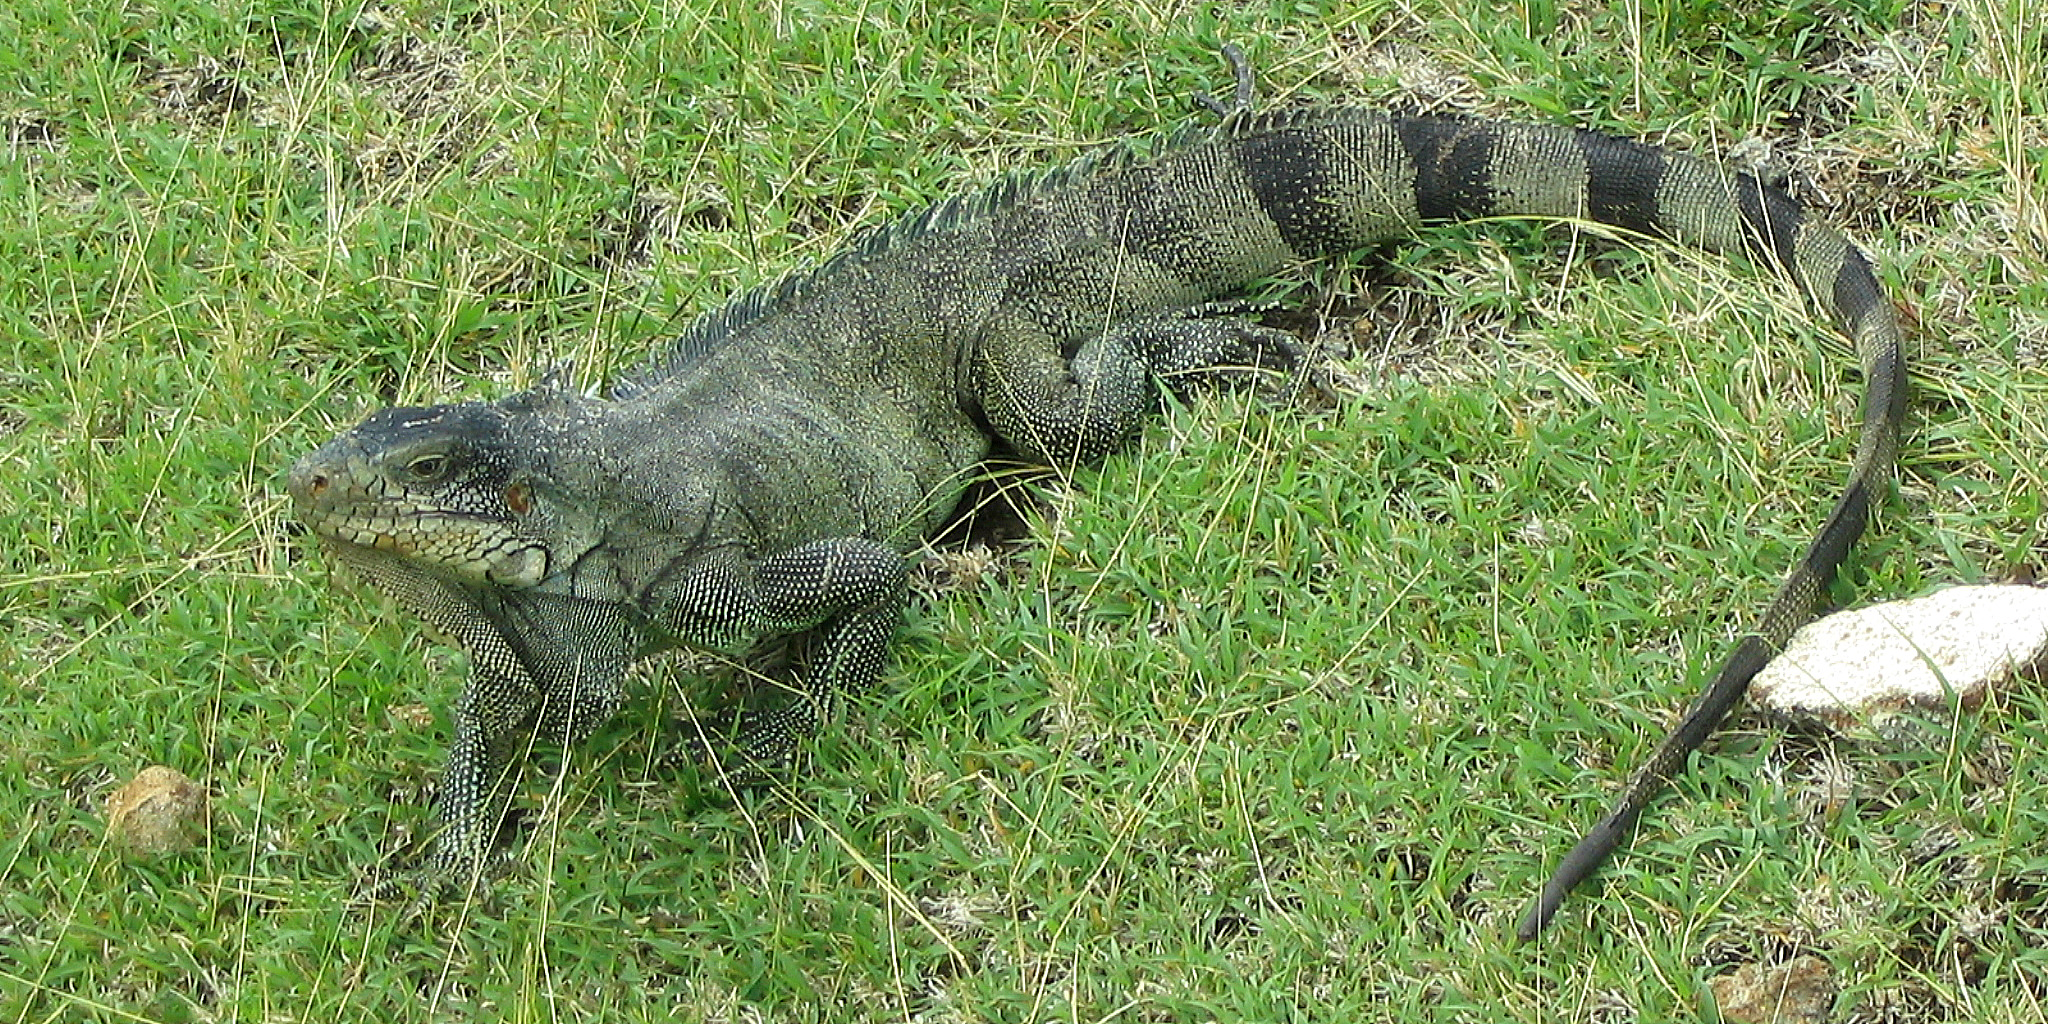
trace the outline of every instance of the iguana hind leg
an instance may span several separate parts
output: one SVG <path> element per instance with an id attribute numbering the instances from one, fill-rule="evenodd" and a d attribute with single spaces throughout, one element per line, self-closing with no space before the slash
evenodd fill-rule
<path id="1" fill-rule="evenodd" d="M 1070 356 L 1062 356 L 1057 341 L 1035 322 L 1020 315 L 999 317 L 977 351 L 974 396 L 993 429 L 1021 454 L 1058 467 L 1088 462 L 1120 447 L 1155 406 L 1155 380 L 1179 394 L 1246 368 L 1274 365 L 1292 366 L 1301 350 L 1293 334 L 1256 324 L 1246 314 L 1262 307 L 1239 302 L 1210 302 L 1128 321 L 1081 342 Z"/>

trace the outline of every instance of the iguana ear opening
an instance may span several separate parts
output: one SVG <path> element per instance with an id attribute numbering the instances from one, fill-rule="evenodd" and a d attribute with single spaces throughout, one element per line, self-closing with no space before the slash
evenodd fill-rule
<path id="1" fill-rule="evenodd" d="M 515 514 L 523 516 L 529 514 L 533 507 L 532 492 L 530 486 L 522 483 L 507 486 L 503 493 L 503 500 L 506 507 Z"/>

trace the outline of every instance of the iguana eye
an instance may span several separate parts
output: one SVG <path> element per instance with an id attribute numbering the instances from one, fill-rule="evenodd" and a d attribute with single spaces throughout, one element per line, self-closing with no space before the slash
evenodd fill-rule
<path id="1" fill-rule="evenodd" d="M 430 483 L 441 479 L 446 473 L 449 467 L 449 461 L 446 455 L 437 453 L 419 456 L 408 462 L 404 468 L 408 476 L 417 482 Z"/>

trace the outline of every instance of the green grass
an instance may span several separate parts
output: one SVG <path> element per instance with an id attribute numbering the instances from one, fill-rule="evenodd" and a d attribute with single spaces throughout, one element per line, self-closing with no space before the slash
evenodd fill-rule
<path id="1" fill-rule="evenodd" d="M 1847 464 L 1854 411 L 1847 352 L 1776 282 L 1748 268 L 1503 225 L 1444 232 L 1386 258 L 1310 271 L 1292 297 L 1327 316 L 1345 400 L 1325 409 L 1218 396 L 1170 412 L 1131 454 L 1044 490 L 1028 543 L 915 607 L 888 679 L 788 788 L 734 806 L 689 772 L 661 767 L 664 716 L 708 691 L 688 673 L 654 672 L 649 702 L 528 778 L 517 872 L 484 901 L 412 914 L 347 905 L 355 882 L 422 829 L 462 661 L 330 569 L 289 527 L 279 479 L 293 458 L 377 405 L 505 394 L 564 358 L 600 381 L 733 292 L 824 257 L 856 230 L 1015 168 L 1051 166 L 1110 136 L 1183 123 L 1191 90 L 1228 91 L 1218 42 L 1243 43 L 1269 97 L 1355 100 L 1589 125 L 1709 152 L 1768 154 L 1818 208 L 1866 241 L 1918 329 L 1917 403 L 1901 483 L 1837 597 L 1870 601 L 2043 568 L 2048 437 L 2048 96 L 2039 19 L 2019 1 L 1570 5 L 1425 5 L 645 4 L 624 1 L 22 3 L 0 20 L 0 686 L 0 821 L 0 1020 L 1674 1020 L 1711 1013 L 1707 982 L 1743 964 L 1821 955 L 1841 987 L 1838 1019 L 2040 1021 L 2048 994 L 2048 752 L 2039 687 L 2013 689 L 1925 748 L 1831 744 L 1747 719 L 1718 739 L 1539 947 L 1502 938 L 1553 860 L 1647 751 L 1813 531 Z M 147 764 L 171 764 L 210 788 L 216 828 L 196 851 L 155 863 L 125 860 L 103 841 L 105 795 Z M 1825 773 L 1854 781 L 1847 803 L 1819 807 Z"/>

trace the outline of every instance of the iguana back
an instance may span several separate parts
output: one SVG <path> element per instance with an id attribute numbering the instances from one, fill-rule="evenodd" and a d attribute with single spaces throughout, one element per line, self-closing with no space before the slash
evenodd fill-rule
<path id="1" fill-rule="evenodd" d="M 483 863 L 520 745 L 535 728 L 571 741 L 618 708 L 623 671 L 642 652 L 678 643 L 740 649 L 793 630 L 819 632 L 796 699 L 746 719 L 741 744 L 751 760 L 772 765 L 831 714 L 836 699 L 875 682 L 903 599 L 903 552 L 939 525 L 978 466 L 995 451 L 1065 467 L 1123 444 L 1153 407 L 1157 386 L 1292 348 L 1292 340 L 1214 302 L 1305 257 L 1347 252 L 1415 234 L 1429 223 L 1497 216 L 1585 221 L 1757 259 L 1788 274 L 1856 341 L 1869 391 L 1850 482 L 1811 548 L 1698 706 L 1556 876 L 1521 931 L 1533 936 L 1568 889 L 1610 852 L 1656 790 L 1717 723 L 1767 657 L 1807 618 L 1864 522 L 1897 444 L 1904 383 L 1899 330 L 1865 259 L 1838 232 L 1810 221 L 1790 198 L 1750 176 L 1649 146 L 1571 129 L 1321 108 L 1234 116 L 1150 152 L 1126 145 L 1048 175 L 1015 178 L 874 232 L 815 270 L 746 296 L 687 331 L 671 351 L 596 400 L 552 384 L 493 403 L 384 411 L 299 462 L 290 484 L 302 516 L 335 553 L 470 650 L 475 674 L 458 703 L 435 865 L 473 873 Z"/>

